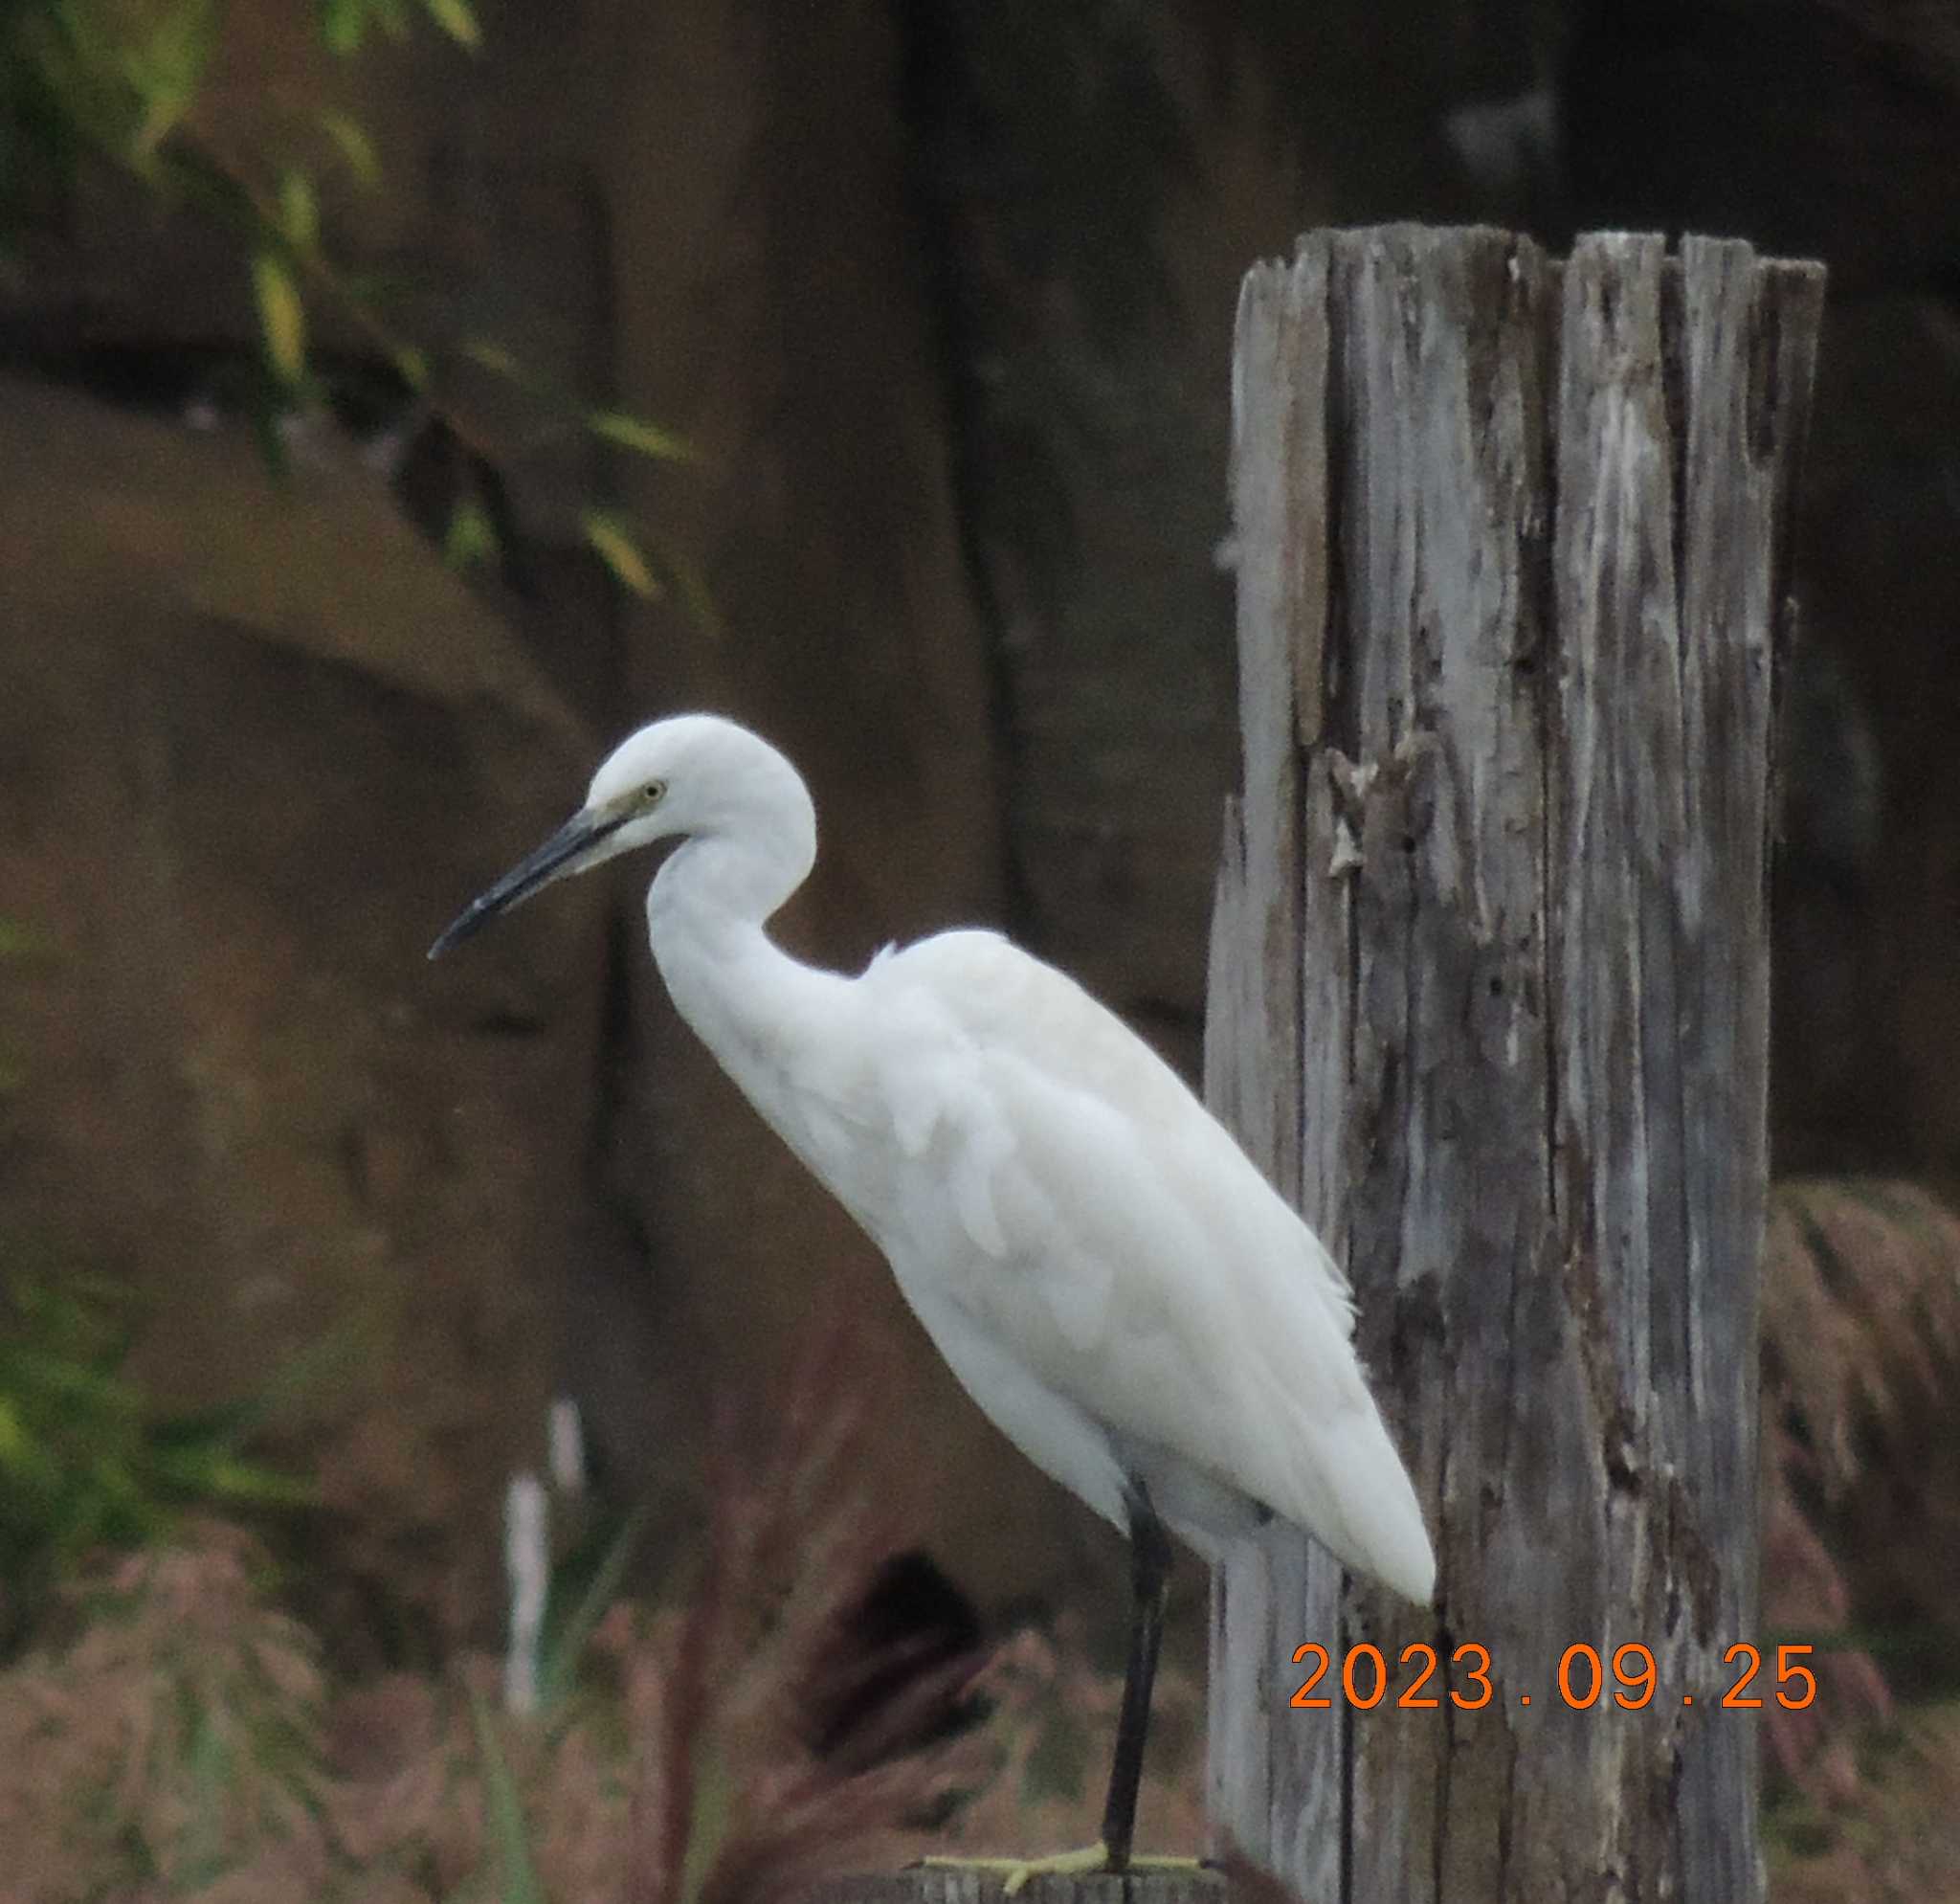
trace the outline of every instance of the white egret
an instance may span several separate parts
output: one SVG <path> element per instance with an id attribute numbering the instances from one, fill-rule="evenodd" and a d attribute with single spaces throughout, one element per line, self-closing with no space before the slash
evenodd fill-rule
<path id="1" fill-rule="evenodd" d="M 808 966 L 777 948 L 764 928 L 814 864 L 815 813 L 804 781 L 776 749 L 731 721 L 694 713 L 642 727 L 599 766 L 580 812 L 464 910 L 430 950 L 432 958 L 554 880 L 667 838 L 681 840 L 655 875 L 645 902 L 652 953 L 677 1008 L 762 1116 L 878 1243 L 924 1327 L 975 1402 L 1026 1455 L 1131 1537 L 1133 1558 L 1131 1645 L 1101 1843 L 1087 1852 L 1014 1865 L 1016 1881 L 1033 1870 L 1127 1869 L 1169 1554 L 1167 1526 L 1210 1558 L 1277 1515 L 1314 1535 L 1346 1564 L 1423 1603 L 1433 1593 L 1435 1560 L 1415 1495 L 1355 1358 L 1350 1289 L 1321 1243 L 1169 1067 L 1121 1020 L 1060 973 L 989 930 L 952 930 L 877 955 L 856 978 Z"/>

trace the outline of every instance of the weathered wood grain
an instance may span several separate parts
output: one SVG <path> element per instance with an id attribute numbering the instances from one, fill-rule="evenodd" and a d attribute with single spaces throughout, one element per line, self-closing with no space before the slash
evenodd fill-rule
<path id="1" fill-rule="evenodd" d="M 1313 235 L 1292 263 L 1257 269 L 1241 300 L 1233 470 L 1248 777 L 1221 875 L 1208 1087 L 1349 1267 L 1362 1304 L 1361 1344 L 1432 1518 L 1441 1568 L 1437 1608 L 1417 1614 L 1365 1585 L 1341 1592 L 1324 1557 L 1227 1570 L 1214 1594 L 1214 1821 L 1316 1901 L 1755 1897 L 1754 1718 L 1718 1709 L 1725 1648 L 1754 1632 L 1755 1264 L 1765 1176 L 1766 863 L 1774 659 L 1787 634 L 1787 499 L 1804 431 L 1822 274 L 1757 259 L 1744 245 L 1589 237 L 1564 269 L 1507 234 L 1399 229 Z M 1288 1711 L 1293 1647 L 1380 1646 L 1393 1690 L 1375 1710 Z M 1566 1705 L 1554 1674 L 1572 1645 L 1650 1647 L 1659 1684 L 1646 1711 Z M 1483 1710 L 1396 1710 L 1411 1644 L 1488 1648 L 1495 1692 Z"/>
<path id="2" fill-rule="evenodd" d="M 1017 1904 L 1225 1904 L 1232 1894 L 1221 1873 L 1208 1870 L 1189 1872 L 1144 1872 L 1127 1876 L 1036 1877 L 1017 1895 Z M 920 1867 L 883 1875 L 839 1878 L 803 1893 L 804 1904 L 1002 1904 L 1003 1880 L 974 1871 Z"/>
<path id="3" fill-rule="evenodd" d="M 1324 409 L 1311 368 L 1325 359 L 1325 264 L 1315 255 L 1290 270 L 1248 276 L 1239 303 L 1234 369 L 1231 486 L 1237 583 L 1241 730 L 1246 795 L 1228 810 L 1213 942 L 1214 997 L 1207 1002 L 1207 1080 L 1215 1105 L 1229 1079 L 1234 1128 L 1272 1180 L 1296 1200 L 1303 1195 L 1302 1045 L 1303 973 L 1298 954 L 1303 899 L 1295 873 L 1302 811 L 1302 744 L 1321 731 L 1322 673 L 1311 632 L 1325 626 L 1327 576 Z M 1289 1621 L 1331 1618 L 1338 1602 L 1339 1574 L 1301 1537 L 1284 1537 L 1213 1582 L 1208 1810 L 1219 1841 L 1265 1844 L 1282 1793 L 1301 1789 L 1300 1752 L 1314 1756 L 1325 1743 L 1312 1734 L 1241 1725 L 1239 1714 L 1269 1711 L 1285 1696 L 1286 1655 L 1275 1653 L 1270 1635 Z"/>

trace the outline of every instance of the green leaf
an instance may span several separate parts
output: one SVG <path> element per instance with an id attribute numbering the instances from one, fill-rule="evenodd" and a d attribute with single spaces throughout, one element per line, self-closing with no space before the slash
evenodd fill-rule
<path id="1" fill-rule="evenodd" d="M 429 378 L 429 364 L 425 352 L 415 346 L 404 345 L 395 347 L 391 353 L 393 365 L 411 388 L 418 392 L 426 388 Z"/>
<path id="2" fill-rule="evenodd" d="M 287 168 L 281 175 L 278 190 L 279 223 L 284 235 L 298 251 L 310 251 L 317 243 L 319 232 L 317 202 L 310 178 L 297 168 Z"/>
<path id="3" fill-rule="evenodd" d="M 451 513 L 444 535 L 444 559 L 453 569 L 463 570 L 479 561 L 495 561 L 500 551 L 500 544 L 492 520 L 475 497 L 465 497 L 457 502 Z"/>
<path id="4" fill-rule="evenodd" d="M 30 1455 L 32 1444 L 18 1410 L 5 1393 L 0 1393 L 0 1472 L 25 1465 Z"/>
<path id="5" fill-rule="evenodd" d="M 523 379 L 523 368 L 507 347 L 492 339 L 476 338 L 465 340 L 462 346 L 463 353 L 474 362 L 496 374 L 517 379 Z"/>
<path id="6" fill-rule="evenodd" d="M 345 163 L 359 184 L 368 190 L 378 189 L 383 180 L 383 171 L 373 141 L 360 123 L 347 114 L 332 109 L 323 109 L 317 116 L 318 123 L 339 151 Z"/>
<path id="7" fill-rule="evenodd" d="M 264 1507 L 301 1508 L 318 1505 L 319 1490 L 308 1481 L 227 1453 L 204 1452 L 192 1455 L 152 1449 L 149 1463 L 161 1481 L 196 1496 Z"/>
<path id="8" fill-rule="evenodd" d="M 550 1641 L 540 1675 L 540 1705 L 546 1710 L 571 1691 L 585 1646 L 616 1598 L 627 1568 L 652 1515 L 647 1505 L 642 1503 L 632 1511 L 607 1548 L 585 1589 Z"/>
<path id="9" fill-rule="evenodd" d="M 124 50 L 121 62 L 124 78 L 142 101 L 142 117 L 132 143 L 133 155 L 141 162 L 149 158 L 192 104 L 217 42 L 219 20 L 215 0 L 189 0 L 166 16 L 141 46 Z"/>
<path id="10" fill-rule="evenodd" d="M 483 1774 L 484 1803 L 491 1835 L 497 1848 L 500 1876 L 498 1894 L 501 1904 L 549 1904 L 531 1855 L 527 1824 L 513 1777 L 496 1737 L 493 1719 L 479 1690 L 470 1688 L 471 1714 Z"/>
<path id="11" fill-rule="evenodd" d="M 303 303 L 285 260 L 271 250 L 260 250 L 254 258 L 251 271 L 268 362 L 288 384 L 299 381 L 305 365 L 305 319 Z"/>
<path id="12" fill-rule="evenodd" d="M 16 1393 L 57 1402 L 78 1419 L 137 1418 L 142 1408 L 141 1396 L 113 1371 L 77 1358 L 82 1346 L 71 1344 L 53 1352 L 23 1343 L 11 1349 L 7 1359 L 8 1377 Z M 113 1359 L 121 1361 L 120 1349 Z"/>
<path id="13" fill-rule="evenodd" d="M 209 1706 L 200 1706 L 187 1755 L 187 1764 L 192 1795 L 191 1811 L 184 1836 L 184 1866 L 181 1875 L 187 1886 L 199 1888 L 217 1879 L 224 1868 L 223 1848 L 227 1808 L 225 1801 L 233 1780 L 232 1751 L 223 1730 Z"/>
<path id="14" fill-rule="evenodd" d="M 469 0 L 424 0 L 428 14 L 453 39 L 473 53 L 480 50 L 480 32 Z"/>
<path id="15" fill-rule="evenodd" d="M 266 1410 L 256 1396 L 242 1396 L 206 1407 L 161 1416 L 152 1422 L 150 1432 L 159 1449 L 228 1449 L 236 1445 L 265 1420 Z"/>
<path id="16" fill-rule="evenodd" d="M 679 1895 L 685 1899 L 698 1898 L 719 1857 L 734 1816 L 735 1783 L 724 1754 L 711 1731 L 696 1743 L 694 1763 L 695 1785 L 693 1812 L 686 1826 L 687 1836 Z"/>
<path id="17" fill-rule="evenodd" d="M 580 520 L 585 539 L 620 583 L 645 599 L 657 599 L 663 593 L 630 529 L 611 511 L 588 510 Z"/>
<path id="18" fill-rule="evenodd" d="M 365 0 L 322 0 L 320 18 L 322 35 L 330 52 L 341 57 L 348 57 L 360 51 L 368 23 L 368 10 Z"/>
<path id="19" fill-rule="evenodd" d="M 320 19 L 323 37 L 329 50 L 343 58 L 360 52 L 369 28 L 378 26 L 390 38 L 398 41 L 405 37 L 410 27 L 405 0 L 320 0 Z"/>
<path id="20" fill-rule="evenodd" d="M 181 121 L 190 102 L 189 96 L 159 89 L 145 93 L 143 114 L 130 144 L 130 156 L 145 171 L 164 141 Z"/>
<path id="21" fill-rule="evenodd" d="M 608 410 L 589 412 L 587 425 L 595 435 L 649 457 L 665 459 L 691 459 L 697 453 L 685 439 L 625 413 Z"/>

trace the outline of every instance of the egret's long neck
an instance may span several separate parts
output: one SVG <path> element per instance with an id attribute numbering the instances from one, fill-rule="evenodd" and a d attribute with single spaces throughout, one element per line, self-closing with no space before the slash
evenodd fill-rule
<path id="1" fill-rule="evenodd" d="M 814 860 L 814 828 L 806 795 L 798 807 L 777 810 L 747 824 L 703 832 L 684 841 L 659 869 L 646 898 L 649 933 L 654 957 L 679 1012 L 759 1109 L 795 1142 L 779 1112 L 789 1086 L 811 1068 L 802 1061 L 835 1022 L 838 1000 L 850 980 L 797 960 L 773 943 L 765 930 L 768 918 L 801 885 Z"/>

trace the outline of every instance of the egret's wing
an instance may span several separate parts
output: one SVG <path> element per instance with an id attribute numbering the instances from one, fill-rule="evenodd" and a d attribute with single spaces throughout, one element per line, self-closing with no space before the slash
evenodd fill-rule
<path id="1" fill-rule="evenodd" d="M 895 1234 L 880 1236 L 894 1256 L 936 1257 L 952 1270 L 936 1293 L 1050 1387 L 1120 1434 L 1170 1451 L 1317 1534 L 1350 1561 L 1406 1586 L 1430 1563 L 1419 1511 L 1351 1352 L 1352 1300 L 1328 1254 L 1169 1067 L 1116 1018 L 1062 974 L 988 933 L 951 933 L 924 942 L 883 962 L 876 975 L 878 1088 L 903 1167 L 885 1200 Z"/>

